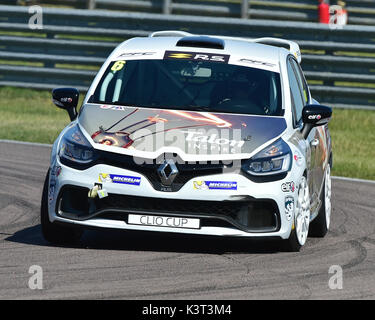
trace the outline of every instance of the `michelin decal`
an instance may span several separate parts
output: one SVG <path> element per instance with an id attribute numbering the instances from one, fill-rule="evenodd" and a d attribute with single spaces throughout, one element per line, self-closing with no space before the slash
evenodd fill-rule
<path id="1" fill-rule="evenodd" d="M 194 189 L 199 190 L 237 190 L 237 182 L 217 181 L 193 181 L 193 185 Z"/>
<path id="2" fill-rule="evenodd" d="M 141 177 L 129 176 L 112 174 L 100 173 L 99 176 L 99 181 L 102 183 L 114 183 L 123 184 L 134 185 L 139 186 L 141 181 Z"/>

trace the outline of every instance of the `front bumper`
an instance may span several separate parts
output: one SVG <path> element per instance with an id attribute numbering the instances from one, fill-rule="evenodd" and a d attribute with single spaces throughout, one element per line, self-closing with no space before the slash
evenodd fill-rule
<path id="1" fill-rule="evenodd" d="M 85 227 L 95 227 L 134 230 L 181 233 L 203 235 L 249 237 L 260 238 L 265 237 L 288 238 L 292 229 L 293 219 L 287 217 L 285 210 L 286 197 L 296 197 L 298 191 L 283 192 L 281 187 L 283 183 L 294 181 L 297 186 L 297 177 L 293 177 L 291 171 L 283 180 L 262 183 L 252 181 L 240 173 L 225 173 L 213 175 L 196 177 L 190 180 L 177 192 L 165 192 L 155 190 L 151 182 L 144 176 L 134 171 L 103 164 L 99 164 L 81 171 L 62 165 L 57 158 L 55 165 L 51 170 L 49 197 L 49 213 L 50 221 L 74 224 Z M 200 218 L 200 229 L 190 229 L 128 224 L 128 214 L 154 215 L 191 218 Z M 206 189 L 197 188 L 195 183 L 203 181 L 236 182 L 236 188 Z M 104 174 L 125 177 L 141 178 L 135 183 L 116 183 L 98 178 Z M 108 193 L 108 197 L 89 199 L 87 193 L 97 183 L 101 183 L 103 188 Z"/>

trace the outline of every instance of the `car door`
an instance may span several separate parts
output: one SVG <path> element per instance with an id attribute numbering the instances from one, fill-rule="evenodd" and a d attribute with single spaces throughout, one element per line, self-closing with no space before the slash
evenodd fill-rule
<path id="1" fill-rule="evenodd" d="M 303 80 L 305 80 L 301 76 L 297 71 L 298 64 L 292 56 L 290 56 L 287 61 L 287 68 L 291 95 L 294 127 L 301 131 L 303 125 L 302 120 L 302 111 L 304 106 L 309 103 L 309 94 L 308 90 L 307 85 Z M 316 200 L 317 194 L 316 167 L 316 153 L 317 149 L 313 146 L 316 142 L 315 139 L 317 134 L 315 128 L 313 128 L 310 133 L 306 140 L 307 148 L 307 152 L 310 153 L 310 157 L 308 153 L 306 158 L 310 158 L 310 163 L 306 164 L 308 165 L 307 171 L 309 188 L 312 202 L 314 202 L 314 197 Z"/>
<path id="2" fill-rule="evenodd" d="M 327 152 L 326 133 L 324 125 L 316 127 L 312 135 L 310 143 L 311 147 L 314 151 L 315 158 L 314 159 L 314 180 L 316 193 L 316 196 L 319 196 L 321 187 L 324 179 L 324 166 L 326 162 Z M 306 101 L 305 105 L 309 103 L 308 98 L 309 94 L 308 91 L 308 87 L 300 65 L 293 59 L 292 64 L 295 69 L 300 85 L 302 86 L 304 97 L 306 97 Z"/>

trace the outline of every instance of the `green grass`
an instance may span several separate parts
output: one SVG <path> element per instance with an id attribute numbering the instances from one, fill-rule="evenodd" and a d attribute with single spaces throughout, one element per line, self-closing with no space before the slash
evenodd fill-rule
<path id="1" fill-rule="evenodd" d="M 333 159 L 333 175 L 375 180 L 375 111 L 365 110 L 361 110 L 335 109 L 329 126 L 332 137 L 334 154 Z"/>
<path id="2" fill-rule="evenodd" d="M 66 112 L 54 106 L 51 100 L 51 93 L 47 91 L 40 91 L 16 88 L 0 87 L 0 112 L 2 121 L 0 127 L 0 139 L 20 140 L 25 141 L 45 143 L 52 143 L 58 135 L 61 130 L 70 122 Z M 335 109 L 329 127 L 331 132 L 333 143 L 334 161 L 333 174 L 339 176 L 344 176 L 358 178 L 375 180 L 375 111 L 363 110 L 353 110 Z"/>
<path id="3" fill-rule="evenodd" d="M 66 111 L 57 108 L 51 101 L 51 93 L 47 91 L 41 91 L 16 88 L 0 87 L 0 112 L 2 121 L 0 127 L 0 139 L 6 139 L 45 143 L 53 143 L 61 130 L 70 122 Z"/>

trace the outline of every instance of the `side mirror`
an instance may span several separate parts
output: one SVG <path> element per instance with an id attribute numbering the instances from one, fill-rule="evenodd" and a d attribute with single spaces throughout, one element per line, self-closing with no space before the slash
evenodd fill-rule
<path id="1" fill-rule="evenodd" d="M 73 88 L 57 88 L 52 91 L 52 100 L 55 105 L 60 108 L 65 109 L 68 113 L 71 121 L 73 121 L 77 116 L 77 112 L 76 108 L 78 104 L 79 96 L 79 92 L 77 89 Z"/>
<path id="2" fill-rule="evenodd" d="M 330 120 L 332 115 L 332 108 L 327 106 L 316 104 L 318 105 L 306 105 L 303 109 L 302 114 L 302 118 L 303 124 L 302 133 L 305 139 L 306 139 L 310 132 L 313 127 L 319 126 L 327 124 Z"/>

